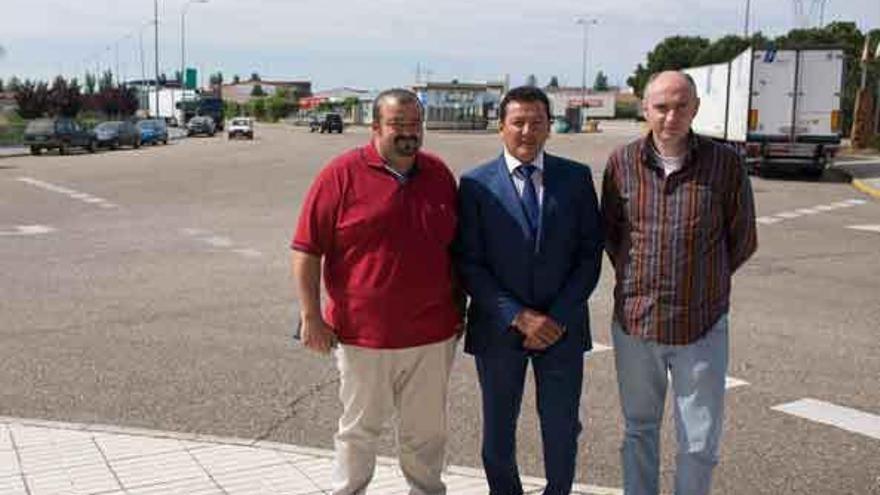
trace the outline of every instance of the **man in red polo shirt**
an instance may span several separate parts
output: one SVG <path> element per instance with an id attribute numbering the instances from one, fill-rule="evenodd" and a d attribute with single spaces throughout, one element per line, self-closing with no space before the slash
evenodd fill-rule
<path id="1" fill-rule="evenodd" d="M 335 439 L 334 494 L 364 493 L 374 472 L 377 443 L 386 421 L 395 416 L 401 468 L 414 494 L 443 494 L 446 490 L 441 478 L 444 461 L 447 385 L 461 319 L 456 307 L 449 250 L 456 228 L 456 186 L 454 178 L 441 159 L 418 150 L 422 143 L 422 106 L 413 92 L 395 88 L 381 93 L 374 101 L 371 143 L 334 158 L 319 174 L 306 196 L 292 244 L 293 273 L 300 299 L 302 344 L 312 350 L 326 354 L 339 342 L 336 354 L 340 378 L 340 399 L 344 408 Z M 322 262 L 327 304 L 321 313 L 320 290 Z"/>

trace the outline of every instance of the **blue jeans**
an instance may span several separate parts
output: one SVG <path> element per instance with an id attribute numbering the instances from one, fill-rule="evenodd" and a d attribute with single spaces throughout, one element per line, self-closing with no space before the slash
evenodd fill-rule
<path id="1" fill-rule="evenodd" d="M 668 380 L 672 380 L 673 400 L 678 447 L 676 460 L 675 495 L 706 495 L 710 492 L 712 471 L 718 460 L 718 453 L 723 421 L 725 380 L 728 363 L 728 319 L 725 313 L 700 340 L 688 345 L 678 346 L 666 345 L 633 337 L 625 333 L 618 322 L 611 323 L 620 397 L 625 423 L 625 435 L 621 449 L 625 495 L 657 495 L 659 491 L 659 438 Z"/>

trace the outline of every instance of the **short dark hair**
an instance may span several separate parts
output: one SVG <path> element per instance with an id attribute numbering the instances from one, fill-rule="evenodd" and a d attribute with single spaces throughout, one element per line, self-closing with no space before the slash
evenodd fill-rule
<path id="1" fill-rule="evenodd" d="M 393 88 L 380 92 L 373 101 L 372 112 L 372 117 L 374 122 L 380 122 L 380 111 L 382 106 L 388 101 L 395 101 L 400 104 L 416 104 L 419 109 L 420 115 L 424 117 L 424 110 L 421 102 L 416 94 L 409 90 L 401 88 Z"/>
<path id="2" fill-rule="evenodd" d="M 548 120 L 552 120 L 552 116 L 549 99 L 545 93 L 539 88 L 532 86 L 519 86 L 508 91 L 501 100 L 500 107 L 500 121 L 503 122 L 507 113 L 507 106 L 512 102 L 540 102 L 544 104 L 547 112 Z"/>

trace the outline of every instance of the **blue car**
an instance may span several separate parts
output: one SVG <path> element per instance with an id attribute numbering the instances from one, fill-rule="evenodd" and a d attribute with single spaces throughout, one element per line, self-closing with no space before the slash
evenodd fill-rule
<path id="1" fill-rule="evenodd" d="M 160 143 L 164 144 L 168 144 L 168 132 L 164 120 L 156 119 L 146 119 L 138 122 L 137 127 L 140 133 L 141 141 L 142 144 L 156 144 Z"/>

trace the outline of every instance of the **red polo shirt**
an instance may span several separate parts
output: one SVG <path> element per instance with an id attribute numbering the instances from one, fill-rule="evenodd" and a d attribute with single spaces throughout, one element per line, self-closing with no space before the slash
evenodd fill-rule
<path id="1" fill-rule="evenodd" d="M 452 336 L 459 319 L 452 300 L 450 247 L 456 227 L 456 186 L 454 178 L 444 163 L 437 157 L 419 151 L 414 172 L 404 181 L 400 181 L 388 170 L 374 146 L 368 145 L 350 151 L 332 160 L 319 174 L 309 190 L 301 211 L 291 248 L 323 257 L 323 278 L 328 297 L 324 315 L 342 343 L 371 348 L 405 348 L 439 342 Z"/>

